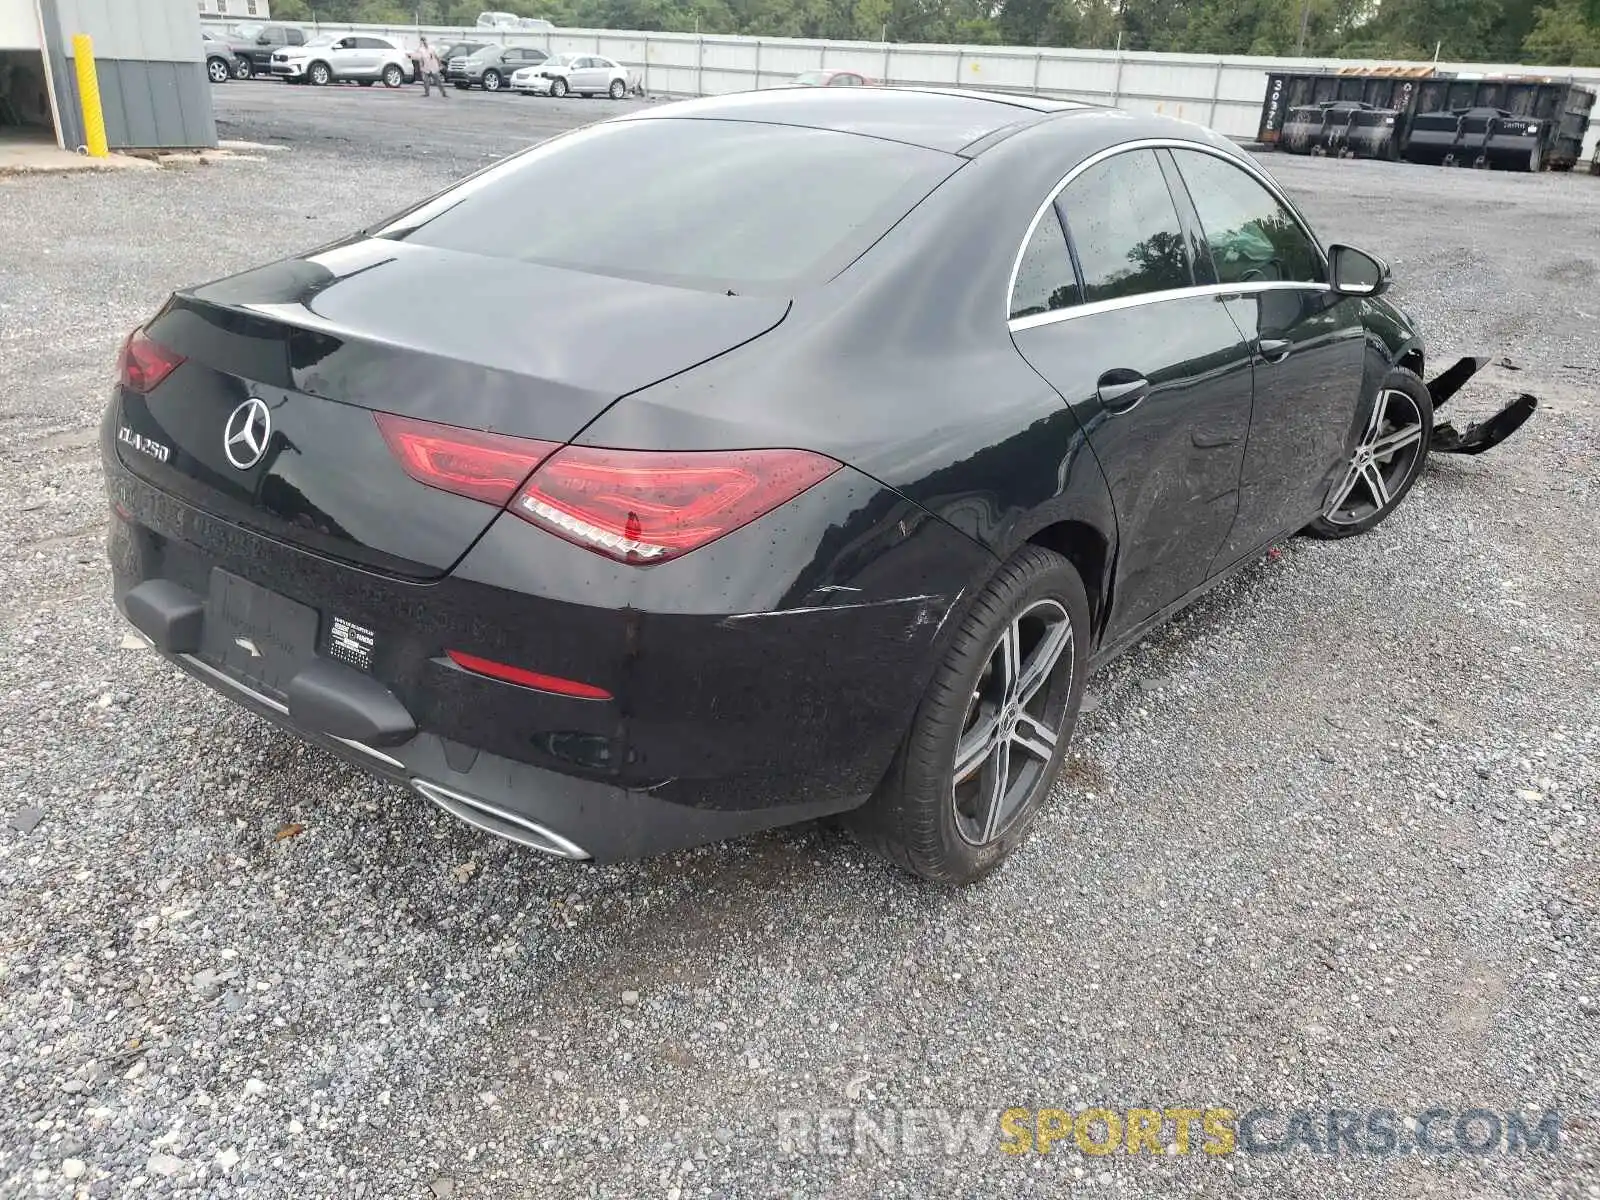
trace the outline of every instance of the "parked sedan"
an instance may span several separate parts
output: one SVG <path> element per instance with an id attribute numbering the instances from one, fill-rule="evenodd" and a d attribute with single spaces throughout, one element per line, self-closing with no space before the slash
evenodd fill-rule
<path id="1" fill-rule="evenodd" d="M 389 39 L 375 36 L 323 34 L 302 46 L 278 51 L 273 54 L 271 68 L 272 74 L 289 82 L 308 82 L 317 87 L 337 81 L 354 81 L 368 86 L 380 80 L 389 88 L 398 88 L 412 78 L 414 67 L 406 51 Z"/>
<path id="2" fill-rule="evenodd" d="M 485 91 L 496 92 L 508 85 L 516 71 L 547 62 L 548 55 L 544 50 L 532 47 L 490 45 L 470 54 L 453 58 L 446 69 L 446 78 L 458 88 L 465 89 L 480 85 Z"/>
<path id="3" fill-rule="evenodd" d="M 224 83 L 237 77 L 248 77 L 248 69 L 242 66 L 242 61 L 225 41 L 213 34 L 208 30 L 202 29 L 202 38 L 208 79 L 214 84 Z"/>
<path id="4" fill-rule="evenodd" d="M 622 99 L 628 92 L 628 70 L 613 60 L 596 55 L 562 54 L 554 56 L 537 68 L 518 71 L 511 79 L 511 88 L 523 94 L 562 97 L 570 93 L 583 96 L 608 95 L 613 99 Z"/>
<path id="5" fill-rule="evenodd" d="M 1265 169 L 1223 137 L 1179 120 L 1030 97 L 909 89 L 771 90 L 659 106 L 541 143 L 394 218 L 318 250 L 180 292 L 127 341 L 102 432 L 115 602 L 175 665 L 250 710 L 476 825 L 553 854 L 608 861 L 840 813 L 868 844 L 927 879 L 962 884 L 988 872 L 1026 835 L 1062 771 L 1087 675 L 1283 537 L 1359 535 L 1393 515 L 1424 468 L 1435 424 L 1421 341 L 1378 259 L 1346 245 L 1325 248 Z"/>

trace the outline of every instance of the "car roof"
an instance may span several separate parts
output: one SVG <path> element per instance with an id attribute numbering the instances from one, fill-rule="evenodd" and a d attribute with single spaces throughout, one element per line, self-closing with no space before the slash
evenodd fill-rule
<path id="1" fill-rule="evenodd" d="M 1036 96 L 950 88 L 873 87 L 829 90 L 800 87 L 785 87 L 684 101 L 630 115 L 624 119 L 713 119 L 789 125 L 859 134 L 955 153 L 981 142 L 991 145 L 997 133 L 1016 130 L 1065 112 L 1102 112 L 1091 105 Z"/>

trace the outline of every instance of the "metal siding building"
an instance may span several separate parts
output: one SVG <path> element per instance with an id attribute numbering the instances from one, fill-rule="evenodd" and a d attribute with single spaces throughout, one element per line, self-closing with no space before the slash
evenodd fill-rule
<path id="1" fill-rule="evenodd" d="M 198 9 L 193 0 L 0 0 L 0 31 L 32 25 L 42 43 L 44 72 L 49 84 L 58 142 L 65 149 L 77 149 L 85 140 L 73 55 L 73 35 L 88 34 L 92 39 L 108 143 L 114 149 L 214 148 L 217 138 L 209 84 L 205 71 Z"/>

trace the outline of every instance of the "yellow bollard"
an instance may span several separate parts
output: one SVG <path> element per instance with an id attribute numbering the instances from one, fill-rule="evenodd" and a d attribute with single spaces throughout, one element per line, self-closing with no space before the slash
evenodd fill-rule
<path id="1" fill-rule="evenodd" d="M 86 34 L 75 34 L 72 39 L 76 75 L 85 133 L 85 146 L 90 157 L 106 158 L 109 152 L 106 135 L 104 117 L 99 90 L 91 37 Z"/>

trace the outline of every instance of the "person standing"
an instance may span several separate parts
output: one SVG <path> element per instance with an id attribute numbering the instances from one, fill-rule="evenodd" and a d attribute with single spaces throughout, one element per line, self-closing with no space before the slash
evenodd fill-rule
<path id="1" fill-rule="evenodd" d="M 447 98 L 441 71 L 441 65 L 435 50 L 423 36 L 420 41 L 419 62 L 419 72 L 422 78 L 425 98 L 430 95 L 430 85 L 437 85 L 441 98 Z"/>

